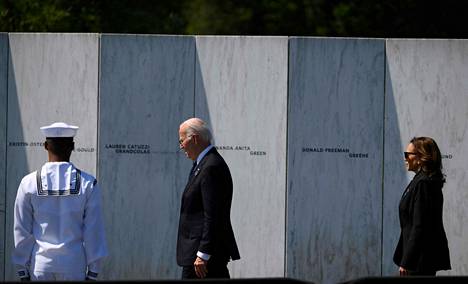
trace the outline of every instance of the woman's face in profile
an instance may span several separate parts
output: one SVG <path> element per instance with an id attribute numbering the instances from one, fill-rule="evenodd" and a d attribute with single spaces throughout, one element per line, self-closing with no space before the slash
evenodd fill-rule
<path id="1" fill-rule="evenodd" d="M 419 169 L 418 157 L 417 157 L 414 145 L 411 143 L 409 143 L 406 149 L 405 154 L 405 164 L 408 171 L 412 171 L 417 172 Z"/>

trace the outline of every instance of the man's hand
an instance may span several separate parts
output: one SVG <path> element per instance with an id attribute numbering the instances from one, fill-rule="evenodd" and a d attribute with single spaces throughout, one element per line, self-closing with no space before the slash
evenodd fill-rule
<path id="1" fill-rule="evenodd" d="M 194 263 L 194 269 L 197 276 L 197 277 L 201 278 L 205 278 L 208 272 L 207 267 L 207 261 L 206 261 L 199 257 L 197 257 Z"/>
<path id="2" fill-rule="evenodd" d="M 402 276 L 406 276 L 408 275 L 408 271 L 404 268 L 403 267 L 399 267 L 399 275 Z"/>

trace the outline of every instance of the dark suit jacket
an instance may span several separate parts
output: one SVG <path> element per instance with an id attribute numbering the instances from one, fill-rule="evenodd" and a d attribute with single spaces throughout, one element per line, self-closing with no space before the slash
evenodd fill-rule
<path id="1" fill-rule="evenodd" d="M 430 177 L 420 170 L 415 176 L 406 189 L 401 199 L 399 206 L 399 215 L 401 231 L 400 238 L 393 257 L 395 264 L 408 270 L 425 272 L 451 269 L 447 238 L 444 230 L 442 217 L 443 213 L 443 198 L 442 189 L 443 183 L 442 176 L 436 176 Z"/>
<path id="2" fill-rule="evenodd" d="M 230 213 L 233 189 L 232 181 L 229 169 L 224 160 L 214 147 L 204 157 L 196 168 L 195 172 L 188 182 L 182 196 L 178 234 L 177 245 L 177 263 L 181 266 L 192 266 L 196 258 L 197 250 L 212 256 L 210 260 L 214 259 L 224 261 L 235 260 L 240 258 L 230 219 Z"/>

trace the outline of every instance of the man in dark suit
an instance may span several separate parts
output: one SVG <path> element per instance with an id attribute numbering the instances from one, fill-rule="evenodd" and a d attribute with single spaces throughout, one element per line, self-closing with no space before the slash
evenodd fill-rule
<path id="1" fill-rule="evenodd" d="M 188 181 L 182 196 L 177 244 L 177 264 L 183 267 L 182 278 L 230 278 L 227 263 L 231 260 L 236 260 L 240 258 L 230 219 L 230 212 L 233 190 L 232 180 L 229 169 L 223 158 L 211 144 L 212 136 L 204 121 L 198 118 L 191 118 L 181 124 L 179 130 L 179 140 L 180 148 L 185 151 L 186 156 L 194 162 Z"/>

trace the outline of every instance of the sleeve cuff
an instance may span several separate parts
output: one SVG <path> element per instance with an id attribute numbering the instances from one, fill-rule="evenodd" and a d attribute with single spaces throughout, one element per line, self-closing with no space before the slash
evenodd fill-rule
<path id="1" fill-rule="evenodd" d="M 17 275 L 18 275 L 20 279 L 27 278 L 31 277 L 30 276 L 28 270 L 24 269 L 19 270 L 17 271 Z"/>
<path id="2" fill-rule="evenodd" d="M 98 273 L 91 271 L 88 270 L 86 278 L 92 280 L 97 280 L 98 274 Z"/>
<path id="3" fill-rule="evenodd" d="M 208 261 L 210 259 L 211 255 L 198 251 L 197 254 L 197 256 L 201 258 L 206 261 Z"/>
<path id="4" fill-rule="evenodd" d="M 99 273 L 101 268 L 101 264 L 100 260 L 98 260 L 93 262 L 89 264 L 88 265 L 88 271 L 91 271 L 95 273 Z"/>

